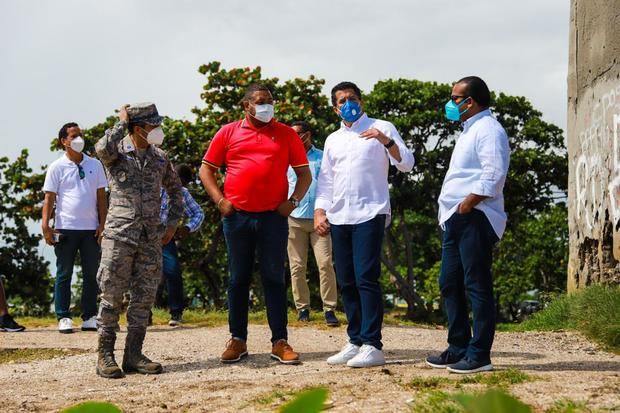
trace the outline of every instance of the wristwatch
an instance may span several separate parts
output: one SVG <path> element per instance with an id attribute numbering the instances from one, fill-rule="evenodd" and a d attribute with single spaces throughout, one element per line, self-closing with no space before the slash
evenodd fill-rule
<path id="1" fill-rule="evenodd" d="M 387 149 L 391 148 L 395 143 L 396 142 L 392 139 L 390 139 L 388 143 L 384 144 L 384 147 Z"/>
<path id="2" fill-rule="evenodd" d="M 287 200 L 292 204 L 293 204 L 295 208 L 299 207 L 300 203 L 300 201 L 294 197 L 292 196 Z"/>

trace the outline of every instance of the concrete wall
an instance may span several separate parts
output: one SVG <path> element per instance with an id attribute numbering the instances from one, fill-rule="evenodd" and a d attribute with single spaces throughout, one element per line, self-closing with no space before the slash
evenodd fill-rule
<path id="1" fill-rule="evenodd" d="M 570 245 L 568 272 L 568 291 L 598 282 L 620 283 L 620 50 L 620 0 L 571 0 L 568 90 L 568 145 L 569 167 L 569 217 Z"/>

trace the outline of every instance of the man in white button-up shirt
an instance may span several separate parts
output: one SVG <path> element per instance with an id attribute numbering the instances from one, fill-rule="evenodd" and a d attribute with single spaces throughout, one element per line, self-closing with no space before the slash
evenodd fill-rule
<path id="1" fill-rule="evenodd" d="M 379 281 L 381 270 L 380 261 L 384 229 L 391 213 L 387 178 L 390 163 L 403 172 L 411 171 L 414 164 L 413 154 L 405 145 L 395 127 L 389 122 L 370 118 L 363 112 L 360 88 L 350 82 L 341 82 L 332 89 L 331 97 L 335 112 L 343 119 L 340 129 L 330 135 L 325 142 L 324 151 L 317 187 L 315 206 L 315 229 L 319 235 L 326 235 L 331 232 L 337 279 L 348 321 L 349 342 L 339 353 L 326 360 L 331 364 L 346 364 L 351 367 L 365 367 L 385 364 L 381 340 L 381 329 L 383 318 L 383 297 Z"/>
<path id="2" fill-rule="evenodd" d="M 426 362 L 434 368 L 445 368 L 454 373 L 469 373 L 492 370 L 490 354 L 495 332 L 495 308 L 491 270 L 493 245 L 502 237 L 506 224 L 504 208 L 503 188 L 508 170 L 510 153 L 506 132 L 490 112 L 490 92 L 483 80 L 473 76 L 461 79 L 453 86 L 452 95 L 445 108 L 447 119 L 463 122 L 463 131 L 457 139 L 439 199 L 439 222 L 444 230 L 442 249 L 442 264 L 439 282 L 448 318 L 448 348 L 441 355 L 428 357 Z M 473 334 L 470 326 L 467 297 L 470 301 L 473 317 Z"/>

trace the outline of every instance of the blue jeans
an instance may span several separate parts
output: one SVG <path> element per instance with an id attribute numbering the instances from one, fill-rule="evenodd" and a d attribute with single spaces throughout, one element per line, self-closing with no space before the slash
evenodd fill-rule
<path id="1" fill-rule="evenodd" d="M 70 306 L 71 302 L 71 283 L 75 259 L 78 251 L 80 252 L 81 264 L 83 278 L 81 299 L 82 319 L 86 320 L 97 315 L 97 303 L 98 287 L 96 278 L 100 257 L 100 249 L 95 236 L 95 230 L 61 230 L 61 240 L 54 245 L 57 271 L 54 284 L 54 302 L 57 319 L 66 318 L 71 318 Z"/>
<path id="2" fill-rule="evenodd" d="M 287 339 L 287 294 L 285 276 L 285 260 L 288 237 L 288 225 L 287 218 L 274 211 L 255 213 L 236 211 L 230 216 L 223 218 L 223 230 L 227 246 L 230 276 L 228 288 L 229 325 L 231 336 L 245 340 L 247 336 L 249 293 L 249 287 L 255 260 L 255 254 L 258 255 L 259 268 L 264 292 L 268 321 L 272 334 L 272 342 L 282 339 Z"/>
<path id="3" fill-rule="evenodd" d="M 168 302 L 169 310 L 171 315 L 181 315 L 184 309 L 184 304 L 183 281 L 176 243 L 174 239 L 162 247 L 163 265 L 163 272 L 168 293 Z"/>
<path id="4" fill-rule="evenodd" d="M 442 249 L 442 262 L 439 283 L 448 319 L 448 350 L 453 353 L 480 362 L 488 362 L 495 332 L 495 306 L 491 271 L 492 261 L 492 249 L 498 238 L 484 213 L 474 208 L 469 214 L 455 214 L 446 221 Z M 470 326 L 467 297 L 471 303 L 473 318 L 473 334 Z"/>
<path id="5" fill-rule="evenodd" d="M 337 282 L 340 289 L 343 303 L 348 322 L 347 332 L 351 343 L 357 345 L 367 344 L 382 350 L 381 331 L 383 319 L 383 296 L 379 280 L 381 272 L 381 259 L 382 243 L 385 226 L 385 215 L 379 215 L 369 221 L 360 224 L 350 225 L 331 225 L 331 234 L 334 254 Z"/>

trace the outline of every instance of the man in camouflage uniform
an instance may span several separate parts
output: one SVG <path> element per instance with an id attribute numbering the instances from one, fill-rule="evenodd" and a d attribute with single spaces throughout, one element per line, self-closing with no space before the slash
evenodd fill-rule
<path id="1" fill-rule="evenodd" d="M 181 183 L 165 152 L 155 146 L 161 144 L 164 136 L 160 126 L 163 118 L 158 114 L 155 104 L 149 103 L 123 106 L 120 110 L 119 121 L 96 143 L 96 153 L 107 171 L 110 193 L 110 203 L 101 246 L 102 254 L 98 275 L 101 299 L 97 321 L 99 337 L 97 372 L 101 377 L 112 378 L 123 377 L 124 373 L 159 374 L 162 370 L 161 364 L 151 361 L 141 353 L 149 315 L 162 274 L 162 244 L 168 243 L 173 237 L 183 212 Z M 123 294 L 128 290 L 131 295 L 127 312 L 128 330 L 121 372 L 113 354 L 119 317 L 122 308 Z M 160 191 L 163 186 L 170 198 L 170 210 L 166 229 L 160 223 Z"/>

